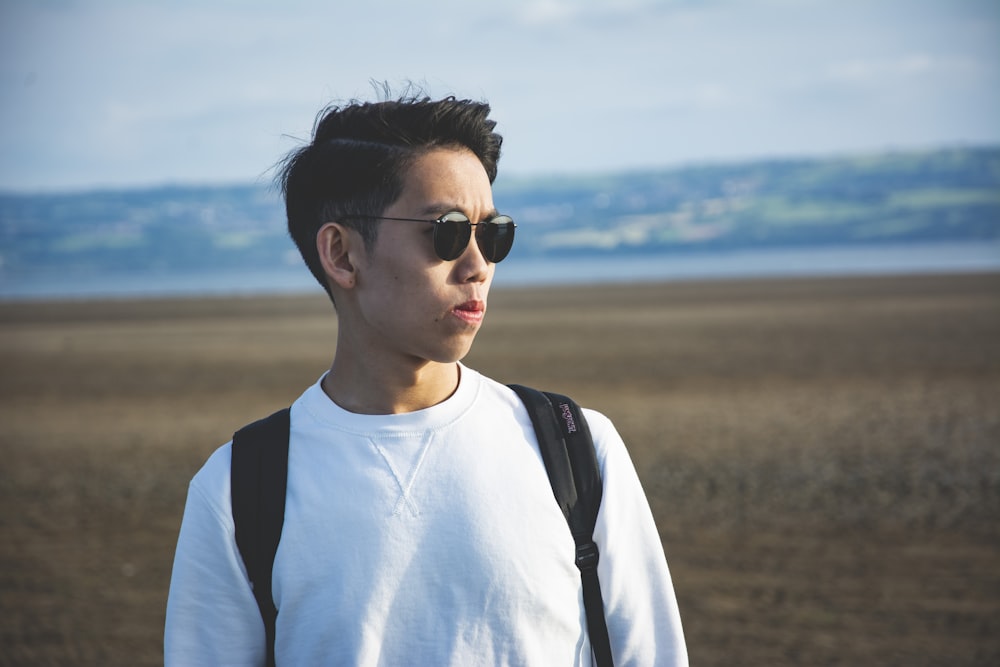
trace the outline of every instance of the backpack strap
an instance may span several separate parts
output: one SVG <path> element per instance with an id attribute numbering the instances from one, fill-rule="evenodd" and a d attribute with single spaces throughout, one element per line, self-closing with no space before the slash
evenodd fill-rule
<path id="1" fill-rule="evenodd" d="M 253 592 L 261 612 L 265 627 L 268 667 L 275 665 L 274 643 L 277 611 L 272 597 L 272 568 L 283 525 L 287 480 L 290 410 L 286 408 L 240 429 L 232 436 L 231 493 L 236 542 L 245 564 Z"/>
<path id="2" fill-rule="evenodd" d="M 590 431 L 579 406 L 571 399 L 565 396 L 512 384 L 510 388 L 515 391 L 527 408 L 535 430 L 542 457 L 555 497 L 569 525 L 576 547 L 576 564 L 580 571 L 589 636 L 596 663 L 600 667 L 612 666 L 613 662 L 597 568 L 599 559 L 599 550 L 592 537 L 602 497 L 602 482 Z"/>

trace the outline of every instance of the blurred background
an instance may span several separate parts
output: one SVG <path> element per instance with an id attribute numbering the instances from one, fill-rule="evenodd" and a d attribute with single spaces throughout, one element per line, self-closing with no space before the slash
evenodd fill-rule
<path id="1" fill-rule="evenodd" d="M 0 0 L 0 457 L 0 665 L 159 664 L 166 589 L 187 482 L 208 455 L 240 426 L 292 401 L 330 363 L 336 319 L 287 238 L 273 166 L 309 138 L 316 113 L 326 105 L 413 91 L 489 100 L 505 143 L 494 200 L 518 221 L 518 244 L 498 271 L 488 322 L 467 362 L 498 379 L 562 391 L 611 415 L 628 444 L 657 520 L 679 597 L 693 664 L 830 664 L 993 665 L 1000 661 L 1000 100 L 1000 4 L 993 0 L 800 0 L 423 2 Z"/>

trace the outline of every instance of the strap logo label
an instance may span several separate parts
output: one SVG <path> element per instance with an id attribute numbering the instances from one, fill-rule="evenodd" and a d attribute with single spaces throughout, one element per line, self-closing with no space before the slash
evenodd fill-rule
<path id="1" fill-rule="evenodd" d="M 561 403 L 559 407 L 563 418 L 565 422 L 566 429 L 568 434 L 576 433 L 577 429 L 573 415 L 569 405 L 565 403 Z"/>

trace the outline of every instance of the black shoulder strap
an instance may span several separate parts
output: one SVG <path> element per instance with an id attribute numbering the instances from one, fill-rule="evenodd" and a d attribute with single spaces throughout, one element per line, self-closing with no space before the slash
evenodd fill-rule
<path id="1" fill-rule="evenodd" d="M 597 568 L 599 553 L 593 534 L 602 497 L 602 483 L 590 430 L 578 405 L 566 396 L 540 391 L 519 385 L 510 385 L 528 409 L 536 434 L 543 459 L 555 497 L 566 518 L 576 545 L 576 565 L 580 569 L 588 631 L 596 663 L 600 667 L 612 666 L 613 662 Z"/>
<path id="2" fill-rule="evenodd" d="M 287 479 L 290 410 L 286 408 L 239 430 L 233 435 L 231 474 L 231 493 L 236 542 L 242 556 L 265 626 L 268 667 L 275 665 L 274 645 L 277 610 L 274 606 L 272 592 L 272 568 L 283 525 Z"/>

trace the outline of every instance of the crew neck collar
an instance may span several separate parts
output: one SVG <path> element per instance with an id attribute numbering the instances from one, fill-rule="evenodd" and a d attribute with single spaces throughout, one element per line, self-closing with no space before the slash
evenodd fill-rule
<path id="1" fill-rule="evenodd" d="M 353 413 L 337 405 L 322 389 L 322 382 L 326 373 L 300 397 L 293 408 L 301 407 L 314 419 L 329 427 L 356 433 L 368 433 L 376 430 L 382 433 L 391 432 L 402 433 L 412 431 L 424 431 L 443 427 L 455 420 L 470 408 L 479 390 L 481 377 L 477 372 L 459 363 L 459 383 L 454 393 L 442 402 L 427 408 L 407 413 L 375 415 Z"/>

